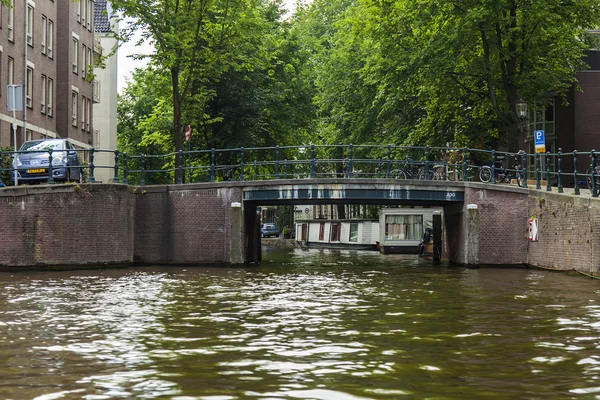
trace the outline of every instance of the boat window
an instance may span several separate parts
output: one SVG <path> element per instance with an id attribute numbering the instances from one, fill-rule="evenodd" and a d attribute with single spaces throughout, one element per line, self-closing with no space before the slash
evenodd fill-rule
<path id="1" fill-rule="evenodd" d="M 350 228 L 349 241 L 352 242 L 357 242 L 358 240 L 358 223 L 350 223 Z"/>
<path id="2" fill-rule="evenodd" d="M 387 215 L 385 221 L 385 240 L 420 240 L 423 230 L 423 215 Z"/>

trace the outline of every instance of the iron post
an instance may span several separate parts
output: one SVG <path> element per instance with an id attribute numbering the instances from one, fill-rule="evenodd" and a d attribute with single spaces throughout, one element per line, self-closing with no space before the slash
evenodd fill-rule
<path id="1" fill-rule="evenodd" d="M 52 184 L 54 183 L 53 172 L 53 149 L 49 149 L 48 151 L 49 157 L 48 179 L 47 182 L 48 184 Z"/>
<path id="2" fill-rule="evenodd" d="M 287 179 L 287 159 L 284 159 L 284 179 Z"/>
<path id="3" fill-rule="evenodd" d="M 463 154 L 462 161 L 463 165 L 462 182 L 467 181 L 467 176 L 466 178 L 467 172 L 467 164 L 466 160 L 467 154 L 466 156 L 467 150 L 465 147 L 463 150 Z"/>
<path id="4" fill-rule="evenodd" d="M 209 181 L 211 182 L 215 182 L 215 150 L 213 147 L 211 150 L 211 157 L 210 172 L 210 176 Z"/>
<path id="5" fill-rule="evenodd" d="M 190 135 L 190 140 L 187 140 L 188 148 L 188 172 L 188 183 L 192 183 L 192 173 L 191 154 L 191 137 Z"/>
<path id="6" fill-rule="evenodd" d="M 349 178 L 352 178 L 353 176 L 353 144 L 350 144 L 349 147 L 349 168 L 348 175 L 349 173 Z"/>
<path id="7" fill-rule="evenodd" d="M 546 181 L 547 179 L 546 191 L 551 191 L 550 173 L 550 169 L 551 157 L 549 152 L 546 152 Z"/>
<path id="8" fill-rule="evenodd" d="M 430 151 L 430 147 L 428 146 L 426 146 L 425 159 L 425 180 L 430 180 L 431 178 L 429 172 L 429 163 Z"/>
<path id="9" fill-rule="evenodd" d="M 119 152 L 120 151 L 116 150 L 114 152 L 115 157 L 114 164 L 114 173 L 113 182 L 115 183 L 119 183 L 119 170 L 118 166 L 119 160 Z"/>
<path id="10" fill-rule="evenodd" d="M 311 178 L 316 178 L 316 171 L 315 152 L 315 148 L 314 144 L 311 144 Z"/>
<path id="11" fill-rule="evenodd" d="M 244 161 L 244 147 L 241 147 L 240 154 L 240 169 L 241 167 L 240 174 L 240 180 L 243 181 L 245 180 L 244 169 L 245 168 Z"/>
<path id="12" fill-rule="evenodd" d="M 527 161 L 526 157 L 527 155 L 524 150 L 521 154 L 521 166 L 523 174 L 522 181 L 522 187 L 526 188 L 528 187 L 527 182 Z"/>
<path id="13" fill-rule="evenodd" d="M 496 151 L 494 150 L 492 150 L 492 155 L 491 174 L 491 183 L 494 184 L 496 183 L 495 174 L 496 176 L 496 170 L 495 166 L 496 164 Z"/>
<path id="14" fill-rule="evenodd" d="M 254 159 L 253 172 L 253 180 L 256 181 L 258 177 L 257 165 L 257 161 L 255 160 Z"/>
<path id="15" fill-rule="evenodd" d="M 541 189 L 541 169 L 540 154 L 538 153 L 536 153 L 536 189 L 539 190 Z"/>
<path id="16" fill-rule="evenodd" d="M 387 169 L 386 178 L 388 178 L 389 180 L 391 173 L 391 146 L 392 145 L 388 144 L 387 149 Z"/>
<path id="17" fill-rule="evenodd" d="M 122 183 L 124 184 L 128 184 L 128 160 L 127 153 L 124 152 L 123 155 L 123 178 Z"/>
<path id="18" fill-rule="evenodd" d="M 591 168 L 592 190 L 592 197 L 598 197 L 598 189 L 596 180 L 597 178 L 596 167 L 597 161 L 597 157 L 596 153 L 594 149 L 592 149 L 591 152 L 592 163 L 591 164 Z"/>
<path id="19" fill-rule="evenodd" d="M 177 184 L 182 184 L 183 172 L 182 158 L 183 158 L 182 150 L 180 149 L 177 154 L 178 161 L 177 164 L 178 165 L 177 170 L 177 176 L 176 178 Z"/>
<path id="20" fill-rule="evenodd" d="M 90 148 L 90 155 L 89 174 L 89 182 L 93 183 L 95 182 L 94 169 L 95 169 L 94 162 L 94 156 L 95 150 L 92 146 L 92 148 Z"/>
<path id="21" fill-rule="evenodd" d="M 558 161 L 557 159 L 558 164 L 557 179 L 557 189 L 558 193 L 563 193 L 562 176 L 562 149 L 560 148 L 559 147 L 557 155 Z"/>
<path id="22" fill-rule="evenodd" d="M 578 181 L 577 161 L 577 150 L 573 150 L 573 164 L 574 170 L 573 174 L 574 180 L 574 193 L 575 195 L 579 195 L 580 193 Z"/>
<path id="23" fill-rule="evenodd" d="M 145 184 L 145 158 L 144 154 L 140 154 L 141 171 L 140 186 L 144 186 Z"/>
<path id="24" fill-rule="evenodd" d="M 277 144 L 276 148 L 275 163 L 275 179 L 279 179 L 279 147 Z"/>

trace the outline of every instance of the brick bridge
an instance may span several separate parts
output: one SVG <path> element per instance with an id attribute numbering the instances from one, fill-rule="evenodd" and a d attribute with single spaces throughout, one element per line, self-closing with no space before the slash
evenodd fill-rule
<path id="1" fill-rule="evenodd" d="M 595 274 L 599 272 L 600 252 L 600 200 L 587 196 L 576 196 L 506 185 L 494 185 L 471 182 L 419 181 L 381 179 L 307 179 L 247 182 L 230 182 L 136 187 L 119 184 L 55 185 L 12 187 L 0 189 L 0 267 L 7 269 L 30 268 L 72 268 L 142 264 L 244 264 L 260 258 L 257 207 L 262 205 L 325 204 L 436 205 L 444 208 L 443 231 L 446 257 L 453 263 L 464 265 L 529 265 L 562 269 L 577 269 L 582 272 Z M 533 216 L 538 220 L 539 242 L 528 242 L 528 219 Z"/>

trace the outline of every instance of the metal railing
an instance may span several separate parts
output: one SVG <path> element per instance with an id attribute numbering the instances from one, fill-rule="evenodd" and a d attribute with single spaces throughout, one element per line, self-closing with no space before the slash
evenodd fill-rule
<path id="1" fill-rule="evenodd" d="M 68 176 L 86 182 L 95 183 L 97 170 L 110 170 L 110 182 L 139 185 L 178 183 L 177 184 L 206 182 L 320 178 L 342 178 L 409 179 L 453 181 L 484 181 L 489 178 L 489 183 L 511 183 L 515 177 L 523 188 L 534 182 L 537 189 L 564 191 L 565 187 L 573 188 L 573 194 L 580 195 L 580 186 L 588 187 L 593 197 L 598 197 L 600 186 L 600 168 L 598 164 L 598 153 L 594 150 L 587 152 L 567 152 L 527 154 L 465 148 L 433 147 L 415 147 L 384 145 L 311 145 L 302 146 L 285 146 L 181 151 L 173 153 L 156 155 L 131 155 L 115 150 L 94 149 L 76 150 L 79 160 L 84 160 L 78 165 L 60 165 L 53 162 L 53 158 L 59 151 L 45 150 L 48 156 L 39 176 L 31 174 L 19 183 L 27 183 L 29 179 L 55 184 L 58 176 L 67 181 L 64 174 L 57 174 L 55 170 L 66 171 Z M 28 169 L 16 164 L 25 152 L 0 151 L 0 177 L 7 185 L 14 182 L 15 172 L 27 174 Z M 97 155 L 109 153 L 111 162 L 98 163 Z"/>

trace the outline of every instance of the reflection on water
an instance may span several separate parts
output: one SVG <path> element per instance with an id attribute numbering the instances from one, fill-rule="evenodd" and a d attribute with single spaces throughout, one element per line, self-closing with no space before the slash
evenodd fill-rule
<path id="1" fill-rule="evenodd" d="M 247 269 L 159 268 L 40 273 L 0 274 L 0 399 L 67 399 L 158 398 L 222 400 L 255 398 L 280 399 L 500 398 L 561 399 L 572 398 L 600 398 L 600 310 L 598 281 L 536 270 L 498 269 L 469 270 L 455 267 L 433 266 L 413 256 L 382 256 L 377 253 L 321 250 L 302 251 L 268 248 L 261 266 Z"/>

